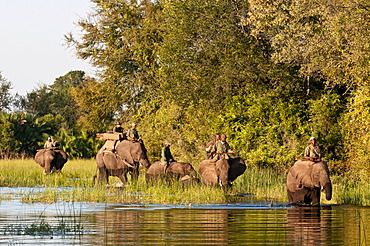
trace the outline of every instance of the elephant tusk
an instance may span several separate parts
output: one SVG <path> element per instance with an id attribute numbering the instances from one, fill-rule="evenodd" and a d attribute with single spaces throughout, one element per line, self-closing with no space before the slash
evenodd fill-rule
<path id="1" fill-rule="evenodd" d="M 134 166 L 133 166 L 124 159 L 118 155 L 117 155 L 125 165 L 131 168 L 134 168 Z"/>

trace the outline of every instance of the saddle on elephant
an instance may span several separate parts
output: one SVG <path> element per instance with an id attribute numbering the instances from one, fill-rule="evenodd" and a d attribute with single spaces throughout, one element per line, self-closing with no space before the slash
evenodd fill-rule
<path id="1" fill-rule="evenodd" d="M 106 133 L 97 133 L 96 136 L 100 138 L 100 140 L 106 141 L 105 143 L 100 150 L 100 152 L 112 152 L 112 153 L 116 151 L 116 148 L 119 143 L 126 138 L 124 133 L 118 132 L 112 133 L 114 132 L 108 132 Z"/>

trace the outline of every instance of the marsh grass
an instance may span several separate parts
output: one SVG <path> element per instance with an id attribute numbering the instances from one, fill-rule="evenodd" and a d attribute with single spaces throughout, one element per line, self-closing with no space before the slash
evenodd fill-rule
<path id="1" fill-rule="evenodd" d="M 2 234 L 15 235 L 21 235 L 42 236 L 54 236 L 77 235 L 82 235 L 84 229 L 81 223 L 76 224 L 71 222 L 61 221 L 54 225 L 45 221 L 46 220 L 39 220 L 41 221 L 30 224 L 25 224 L 21 222 L 19 224 L 15 224 L 9 225 L 3 228 Z"/>
<path id="2" fill-rule="evenodd" d="M 176 182 L 169 185 L 162 182 L 152 185 L 147 185 L 144 180 L 143 169 L 137 183 L 130 183 L 122 188 L 97 186 L 93 178 L 97 173 L 95 160 L 71 160 L 67 162 L 62 172 L 50 175 L 44 175 L 41 167 L 32 160 L 13 160 L 7 161 L 1 160 L 0 165 L 0 186 L 7 187 L 45 187 L 42 192 L 35 192 L 31 190 L 23 195 L 22 202 L 36 202 L 53 203 L 58 201 L 133 204 L 195 204 L 218 203 L 242 201 L 246 199 L 261 200 L 272 202 L 287 202 L 286 193 L 286 172 L 282 172 L 272 169 L 248 168 L 245 173 L 234 181 L 232 189 L 224 190 L 218 187 L 210 187 L 198 184 L 183 186 Z M 356 183 L 338 176 L 332 177 L 333 185 L 333 196 L 332 201 L 326 201 L 323 196 L 322 203 L 329 203 L 363 205 L 370 205 L 370 191 L 369 183 L 365 184 Z M 119 183 L 119 179 L 115 177 L 110 177 L 110 184 Z M 1 199 L 9 199 L 9 196 L 5 195 Z M 248 195 L 253 198 L 246 198 Z"/>
<path id="3" fill-rule="evenodd" d="M 17 220 L 11 222 L 11 224 L 4 227 L 0 229 L 0 234 L 7 235 L 19 235 L 42 236 L 40 237 L 49 236 L 80 236 L 84 233 L 84 229 L 83 225 L 84 223 L 83 218 L 81 215 L 81 210 L 77 209 L 73 206 L 57 208 L 57 214 L 51 219 L 44 216 L 44 212 L 37 216 L 37 218 L 30 223 L 30 219 L 23 219 L 17 216 Z"/>

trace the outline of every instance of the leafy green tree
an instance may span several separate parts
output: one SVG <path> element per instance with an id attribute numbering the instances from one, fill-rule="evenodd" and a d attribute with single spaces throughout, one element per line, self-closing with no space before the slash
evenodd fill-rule
<path id="1" fill-rule="evenodd" d="M 13 99 L 10 93 L 10 89 L 12 88 L 11 82 L 7 81 L 2 75 L 0 71 L 0 111 L 5 110 L 9 110 Z"/>
<path id="2" fill-rule="evenodd" d="M 42 117 L 36 117 L 27 113 L 12 113 L 0 112 L 0 137 L 2 140 L 0 143 L 0 151 L 2 158 L 19 157 L 33 157 L 38 148 L 42 148 L 48 136 L 56 134 L 60 128 L 61 123 L 64 119 L 60 116 L 46 115 Z"/>
<path id="3" fill-rule="evenodd" d="M 349 154 L 348 164 L 358 170 L 362 168 L 367 169 L 365 153 L 368 149 L 366 137 L 368 133 L 360 129 L 367 126 L 368 119 L 362 117 L 370 109 L 366 103 L 367 94 L 365 89 L 369 87 L 369 63 L 370 55 L 369 44 L 370 38 L 368 28 L 370 23 L 369 14 L 369 4 L 367 0 L 356 1 L 346 0 L 331 2 L 320 0 L 309 1 L 305 0 L 295 1 L 272 1 L 250 0 L 251 6 L 248 21 L 252 26 L 252 34 L 269 45 L 269 54 L 273 61 L 297 66 L 310 91 L 319 89 L 319 93 L 310 101 L 311 107 L 316 113 L 310 115 L 316 127 L 323 126 L 322 136 L 327 139 L 327 143 L 332 150 L 334 145 L 339 145 L 343 142 L 344 149 L 340 151 L 342 158 L 345 151 Z M 331 97 L 325 99 L 327 93 L 320 93 L 323 89 L 335 91 L 345 96 L 339 104 L 336 98 Z M 343 133 L 339 133 L 337 122 L 343 112 L 340 107 L 346 108 L 344 120 L 341 125 Z M 325 106 L 332 105 L 332 109 L 321 106 L 323 102 Z M 330 125 L 330 132 L 326 131 Z M 329 119 L 323 117 L 329 115 Z M 361 108 L 361 112 L 357 108 Z"/>
<path id="4" fill-rule="evenodd" d="M 81 130 L 78 134 L 70 135 L 63 127 L 56 135 L 56 139 L 61 142 L 60 148 L 68 154 L 70 158 L 90 158 L 95 157 L 103 142 L 98 140 L 99 139 L 92 137 L 87 131 Z"/>
<path id="5" fill-rule="evenodd" d="M 76 106 L 76 103 L 71 94 L 71 89 L 81 87 L 85 80 L 85 73 L 82 71 L 69 71 L 66 75 L 56 78 L 52 85 L 42 85 L 38 88 L 27 94 L 23 99 L 23 107 L 26 111 L 38 116 L 43 116 L 49 114 L 58 115 L 62 116 L 65 120 L 64 124 L 66 128 L 73 132 L 74 128 L 76 124 L 80 114 L 79 110 Z"/>
<path id="6" fill-rule="evenodd" d="M 94 11 L 86 20 L 81 20 L 78 24 L 82 28 L 83 32 L 81 40 L 76 39 L 71 35 L 66 35 L 67 42 L 76 49 L 76 53 L 80 58 L 88 60 L 101 71 L 99 82 L 104 83 L 99 87 L 113 90 L 110 94 L 105 94 L 104 96 L 114 95 L 119 100 L 114 107 L 104 108 L 105 104 L 102 100 L 99 104 L 103 107 L 97 111 L 112 110 L 121 118 L 125 111 L 135 111 L 146 92 L 148 86 L 153 82 L 153 68 L 158 66 L 155 48 L 160 39 L 159 31 L 157 25 L 156 12 L 160 11 L 156 2 L 150 1 L 137 1 L 133 0 L 129 1 L 117 0 L 101 1 L 93 0 L 94 6 Z M 94 95 L 94 100 L 99 99 Z"/>
<path id="7" fill-rule="evenodd" d="M 273 1 L 251 0 L 251 4 L 248 21 L 252 26 L 252 34 L 268 42 L 272 48 L 271 56 L 277 62 L 290 63 L 300 67 L 300 73 L 305 76 L 309 84 L 309 78 L 324 78 L 327 85 L 332 87 L 336 85 L 344 85 L 349 89 L 355 85 L 361 83 L 369 77 L 368 61 L 369 57 L 368 45 L 370 38 L 368 34 L 369 18 L 368 1 L 362 1 L 342 0 L 328 3 L 327 1 L 319 0 L 310 1 L 306 0 L 294 1 L 277 0 Z"/>
<path id="8" fill-rule="evenodd" d="M 22 98 L 22 108 L 26 111 L 37 116 L 41 116 L 49 114 L 53 112 L 52 107 L 52 93 L 50 90 L 49 86 L 45 84 L 39 86 L 39 88 L 35 89 L 31 92 L 27 93 L 27 95 L 26 96 Z"/>
<path id="9" fill-rule="evenodd" d="M 342 123 L 342 130 L 344 137 L 344 144 L 348 159 L 348 163 L 352 170 L 353 176 L 357 177 L 364 182 L 369 182 L 370 172 L 370 155 L 369 157 L 370 149 L 370 86 L 362 86 L 355 91 L 353 99 L 352 97 L 348 108 L 348 112 L 344 115 Z"/>
<path id="10" fill-rule="evenodd" d="M 86 130 L 90 132 L 96 132 L 101 131 L 105 132 L 110 126 L 114 118 L 115 114 L 122 104 L 119 89 L 119 87 L 113 87 L 106 83 L 101 83 L 91 78 L 86 80 L 81 88 L 73 88 L 72 95 L 77 104 L 79 108 L 80 115 L 78 120 L 78 124 L 79 128 Z"/>

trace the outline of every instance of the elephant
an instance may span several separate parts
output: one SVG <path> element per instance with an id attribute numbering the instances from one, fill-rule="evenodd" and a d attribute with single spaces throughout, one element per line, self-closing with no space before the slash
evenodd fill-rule
<path id="1" fill-rule="evenodd" d="M 316 205 L 320 204 L 320 190 L 326 193 L 326 200 L 331 200 L 332 196 L 332 185 L 328 168 L 324 161 L 316 162 L 302 160 L 298 160 L 291 168 L 287 176 L 287 183 L 286 181 L 288 198 L 289 203 L 307 205 Z"/>
<path id="2" fill-rule="evenodd" d="M 132 181 L 136 182 L 139 176 L 139 167 L 141 163 L 145 168 L 149 168 L 150 164 L 146 153 L 146 149 L 143 143 L 138 141 L 122 140 L 117 146 L 115 151 L 105 151 L 101 150 L 97 153 L 96 157 L 97 167 L 99 171 L 99 182 L 101 183 L 105 181 L 108 185 L 109 176 L 115 176 L 119 177 L 123 184 L 127 184 L 127 173 L 130 173 Z"/>
<path id="3" fill-rule="evenodd" d="M 172 162 L 168 165 L 161 165 L 161 161 L 156 161 L 149 167 L 146 173 L 146 182 L 148 183 L 161 177 L 168 177 L 172 179 L 176 179 L 179 180 L 185 176 L 187 175 L 193 178 L 190 179 L 194 179 L 197 177 L 197 173 L 193 167 L 190 163 L 180 162 Z M 189 180 L 189 178 L 186 179 Z"/>
<path id="4" fill-rule="evenodd" d="M 232 183 L 236 178 L 244 173 L 246 169 L 245 163 L 243 159 L 239 157 L 235 157 L 235 158 L 215 160 L 214 159 L 208 160 L 204 160 L 200 163 L 198 167 L 198 171 L 202 178 L 202 183 L 208 185 L 220 185 L 223 187 L 228 187 L 232 185 Z"/>
<path id="5" fill-rule="evenodd" d="M 40 166 L 44 168 L 44 174 L 49 174 L 61 171 L 68 159 L 68 155 L 63 151 L 59 149 L 55 149 L 50 148 L 46 149 L 42 149 L 37 152 L 34 159 Z"/>

